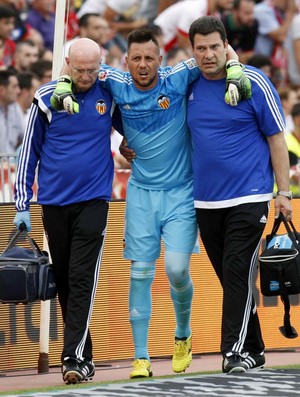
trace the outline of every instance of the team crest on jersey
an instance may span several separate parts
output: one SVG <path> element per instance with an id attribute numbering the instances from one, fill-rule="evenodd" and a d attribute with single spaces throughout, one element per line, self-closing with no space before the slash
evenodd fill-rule
<path id="1" fill-rule="evenodd" d="M 160 95 L 158 98 L 157 102 L 160 107 L 164 109 L 168 109 L 170 105 L 170 101 L 168 97 L 164 95 Z"/>
<path id="2" fill-rule="evenodd" d="M 102 99 L 101 99 L 97 101 L 96 105 L 96 109 L 98 113 L 102 115 L 103 113 L 104 115 L 107 109 L 107 106 L 105 101 Z"/>
<path id="3" fill-rule="evenodd" d="M 101 70 L 98 75 L 98 79 L 101 80 L 105 80 L 107 76 L 107 74 L 108 74 L 106 70 Z"/>

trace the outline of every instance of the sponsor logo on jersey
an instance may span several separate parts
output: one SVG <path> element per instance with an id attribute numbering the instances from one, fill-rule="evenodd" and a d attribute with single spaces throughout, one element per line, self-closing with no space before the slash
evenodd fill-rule
<path id="1" fill-rule="evenodd" d="M 130 110 L 131 109 L 129 104 L 127 104 L 122 107 L 126 110 Z"/>
<path id="2" fill-rule="evenodd" d="M 168 97 L 164 95 L 160 95 L 158 98 L 157 102 L 160 107 L 164 109 L 168 109 L 170 105 L 170 101 Z"/>
<path id="3" fill-rule="evenodd" d="M 106 102 L 102 99 L 101 99 L 97 101 L 96 105 L 96 109 L 99 114 L 105 114 L 105 113 L 107 109 L 107 107 Z"/>

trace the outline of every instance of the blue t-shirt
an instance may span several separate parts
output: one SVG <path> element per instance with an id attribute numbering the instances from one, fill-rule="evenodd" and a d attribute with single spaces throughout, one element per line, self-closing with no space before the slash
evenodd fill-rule
<path id="1" fill-rule="evenodd" d="M 243 203 L 259 201 L 267 201 L 272 198 L 273 184 L 273 172 L 271 162 L 269 146 L 266 137 L 284 130 L 285 124 L 283 112 L 278 94 L 273 85 L 261 71 L 253 67 L 247 66 L 245 72 L 251 81 L 252 85 L 252 99 L 242 101 L 235 107 L 228 105 L 224 102 L 224 89 L 225 79 L 215 80 L 207 80 L 203 75 L 191 86 L 188 96 L 188 123 L 192 136 L 194 154 L 193 161 L 194 185 L 194 194 L 195 206 L 199 208 L 218 208 L 234 206 Z"/>
<path id="2" fill-rule="evenodd" d="M 56 86 L 56 82 L 52 82 L 42 86 L 37 91 L 30 112 L 28 125 L 25 134 L 20 155 L 19 167 L 15 187 L 15 197 L 17 211 L 28 210 L 30 200 L 32 196 L 32 188 L 37 168 L 38 190 L 38 203 L 43 204 L 60 206 L 95 199 L 111 200 L 114 168 L 110 145 L 110 139 L 112 124 L 113 101 L 110 92 L 100 87 L 98 81 L 88 91 L 76 93 L 75 96 L 80 105 L 80 110 L 78 114 L 70 115 L 65 111 L 55 111 L 50 104 L 50 98 Z"/>

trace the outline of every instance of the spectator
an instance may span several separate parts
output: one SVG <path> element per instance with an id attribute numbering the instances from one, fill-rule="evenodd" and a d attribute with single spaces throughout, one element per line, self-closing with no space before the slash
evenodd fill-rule
<path id="1" fill-rule="evenodd" d="M 67 42 L 65 46 L 65 54 L 67 54 L 70 46 L 73 42 L 79 38 L 88 38 L 96 42 L 99 46 L 101 51 L 101 57 L 104 64 L 106 61 L 107 52 L 104 48 L 103 45 L 107 43 L 109 39 L 110 30 L 108 22 L 102 17 L 98 14 L 94 13 L 89 13 L 84 15 L 80 18 L 78 23 L 79 29 L 78 36 Z"/>
<path id="2" fill-rule="evenodd" d="M 33 194 L 31 188 L 38 165 L 38 201 L 42 206 L 43 220 L 55 273 L 59 300 L 64 324 L 64 333 L 63 348 L 61 356 L 62 366 L 61 370 L 63 379 L 67 384 L 80 382 L 92 378 L 95 372 L 95 366 L 93 362 L 92 342 L 89 327 L 97 284 L 107 223 L 109 201 L 112 193 L 113 163 L 110 147 L 110 139 L 113 107 L 111 95 L 96 83 L 101 60 L 99 47 L 93 40 L 81 39 L 72 44 L 67 61 L 76 91 L 87 106 L 87 111 L 82 111 L 72 118 L 65 112 L 56 112 L 50 104 L 50 98 L 55 87 L 53 83 L 43 86 L 37 91 L 30 115 L 30 121 L 23 141 L 15 186 L 15 203 L 17 212 L 14 221 L 17 228 L 24 221 L 28 231 L 31 231 L 30 214 L 30 200 Z"/>
<path id="3" fill-rule="evenodd" d="M 264 344 L 252 288 L 253 271 L 257 265 L 257 258 L 263 232 L 268 218 L 270 202 L 273 198 L 273 189 L 274 173 L 280 190 L 275 199 L 275 217 L 279 216 L 280 210 L 290 221 L 292 214 L 292 208 L 290 202 L 288 153 L 283 133 L 284 119 L 279 97 L 275 88 L 261 71 L 246 65 L 245 72 L 252 84 L 252 97 L 231 108 L 223 102 L 222 92 L 226 74 L 226 52 L 228 44 L 225 29 L 220 19 L 212 16 L 205 16 L 193 22 L 189 33 L 195 59 L 201 71 L 201 76 L 192 85 L 188 94 L 187 113 L 188 125 L 192 136 L 193 152 L 194 199 L 197 221 L 201 238 L 209 258 L 223 288 L 223 300 L 221 334 L 222 369 L 224 373 L 245 372 L 250 369 L 263 367 L 265 363 Z"/>
<path id="4" fill-rule="evenodd" d="M 39 59 L 40 61 L 44 60 L 42 61 L 47 61 L 51 62 L 52 65 L 53 61 L 53 52 L 51 50 L 44 48 L 40 50 L 39 55 Z"/>
<path id="5" fill-rule="evenodd" d="M 183 1 L 180 1 L 169 7 L 162 12 L 158 16 L 154 21 L 155 24 L 160 26 L 164 34 L 164 49 L 166 53 L 172 48 L 176 46 L 185 50 L 191 55 L 191 50 L 188 35 L 188 31 L 191 23 L 198 17 L 205 15 L 219 15 L 224 11 L 228 11 L 232 8 L 233 0 L 187 0 Z"/>
<path id="6" fill-rule="evenodd" d="M 25 128 L 23 115 L 17 103 L 17 100 L 20 90 L 17 77 L 14 71 L 8 70 L 0 70 L 0 153 L 6 153 L 11 154 L 15 153 L 22 140 Z"/>
<path id="7" fill-rule="evenodd" d="M 255 52 L 261 54 L 271 57 L 273 65 L 280 70 L 282 77 L 282 85 L 286 84 L 287 76 L 287 58 L 283 43 L 286 39 L 289 28 L 296 11 L 295 0 L 264 0 L 255 5 L 254 12 L 255 17 L 258 22 L 258 34 L 255 45 Z"/>
<path id="8" fill-rule="evenodd" d="M 159 0 L 158 3 L 157 15 L 158 15 L 162 12 L 167 8 L 179 1 L 180 0 Z"/>
<path id="9" fill-rule="evenodd" d="M 127 49 L 127 45 L 126 40 L 127 35 L 133 30 L 141 27 L 145 27 L 149 22 L 147 18 L 145 17 L 144 12 L 146 9 L 149 0 L 142 0 L 138 1 L 134 0 L 107 0 L 103 13 L 103 17 L 109 22 L 111 28 L 118 32 L 120 36 L 119 44 L 124 53 Z"/>
<path id="10" fill-rule="evenodd" d="M 295 128 L 293 118 L 291 114 L 291 112 L 294 106 L 299 100 L 298 94 L 296 89 L 289 85 L 284 86 L 286 87 L 282 87 L 278 88 L 278 92 L 281 102 L 285 118 L 286 123 L 285 134 L 287 134 L 291 133 L 294 129 Z"/>
<path id="11" fill-rule="evenodd" d="M 176 48 L 172 48 L 166 55 L 166 62 L 167 66 L 169 66 L 173 67 L 179 63 L 179 62 L 184 61 L 188 59 L 188 56 L 185 50 L 181 48 L 175 47 Z"/>
<path id="12" fill-rule="evenodd" d="M 37 45 L 33 42 L 29 40 L 25 40 L 27 41 L 22 41 L 18 42 L 16 46 L 16 50 L 14 54 L 14 58 L 13 65 L 14 69 L 18 72 L 22 72 L 27 71 L 31 68 L 32 64 L 39 60 L 39 49 Z"/>
<path id="13" fill-rule="evenodd" d="M 41 35 L 43 39 L 43 46 L 53 52 L 54 38 L 55 17 L 54 8 L 55 4 L 55 0 L 32 0 L 29 9 L 27 13 L 26 21 L 30 26 L 38 31 Z"/>
<path id="14" fill-rule="evenodd" d="M 83 4 L 83 8 L 86 4 L 88 6 L 85 12 L 78 13 L 79 19 L 79 37 L 90 37 L 93 40 L 96 35 L 100 36 L 99 43 L 106 51 L 106 56 L 112 57 L 116 57 L 120 63 L 123 55 L 123 51 L 120 47 L 115 31 L 110 28 L 109 24 L 106 19 L 101 16 L 104 6 L 104 2 L 97 1 L 93 6 L 89 7 L 88 1 Z M 99 10 L 98 4 L 100 6 L 101 12 L 97 10 Z M 94 19 L 97 15 L 98 20 Z M 104 58 L 103 62 L 106 62 Z M 86 11 L 90 10 L 90 12 Z M 93 37 L 89 36 L 92 35 Z"/>
<path id="15" fill-rule="evenodd" d="M 17 76 L 20 88 L 20 92 L 18 96 L 17 101 L 22 111 L 24 118 L 24 123 L 26 127 L 28 120 L 29 112 L 34 96 L 34 94 L 38 87 L 41 85 L 39 79 L 32 73 L 27 71 L 27 72 L 18 73 Z"/>
<path id="16" fill-rule="evenodd" d="M 253 54 L 248 60 L 248 64 L 257 68 L 264 72 L 269 79 L 272 80 L 273 72 L 273 66 L 271 58 L 265 55 L 261 54 Z"/>
<path id="17" fill-rule="evenodd" d="M 262 54 L 258 54 L 254 53 L 248 60 L 247 64 L 258 68 L 259 69 L 263 71 L 277 89 L 283 85 L 283 78 L 281 70 L 273 65 L 271 57 Z"/>
<path id="18" fill-rule="evenodd" d="M 4 69 L 8 67 L 13 65 L 13 59 L 16 47 L 15 43 L 10 37 L 13 31 L 15 25 L 16 13 L 11 7 L 0 6 L 0 69 Z"/>
<path id="19" fill-rule="evenodd" d="M 292 20 L 291 26 L 288 31 L 287 38 L 285 44 L 287 54 L 288 64 L 288 79 L 290 83 L 300 86 L 300 14 L 296 14 Z"/>
<path id="20" fill-rule="evenodd" d="M 150 23 L 154 20 L 156 16 L 166 8 L 176 2 L 176 0 L 135 0 L 136 3 L 142 3 L 141 7 L 141 11 L 144 18 L 146 18 Z M 82 4 L 77 14 L 78 18 L 80 18 L 86 13 L 98 13 L 102 15 L 104 11 L 106 4 L 107 0 L 85 0 Z M 126 1 L 128 6 L 134 5 L 134 1 L 133 3 L 132 0 Z M 137 10 L 140 6 L 137 4 Z M 119 0 L 116 2 L 120 2 Z"/>
<path id="21" fill-rule="evenodd" d="M 17 43 L 23 40 L 30 40 L 37 44 L 39 47 L 43 42 L 42 38 L 38 31 L 34 29 L 24 22 L 22 18 L 23 14 L 27 11 L 27 4 L 26 0 L 0 0 L 0 5 L 5 6 L 10 8 L 14 11 L 16 16 L 15 19 L 15 24 L 14 29 L 10 37 L 13 41 Z"/>
<path id="22" fill-rule="evenodd" d="M 285 136 L 289 152 L 290 158 L 290 189 L 296 197 L 300 197 L 300 101 L 293 106 L 291 111 L 291 115 L 293 119 L 294 127 L 293 131 L 288 135 Z"/>
<path id="23" fill-rule="evenodd" d="M 239 57 L 240 62 L 247 63 L 249 57 L 253 55 L 256 37 L 258 32 L 258 24 L 254 17 L 254 12 L 255 0 L 234 0 L 232 10 L 228 13 L 224 13 L 221 18 L 226 30 L 228 41 Z"/>
<path id="24" fill-rule="evenodd" d="M 43 60 L 41 59 L 31 65 L 30 71 L 36 75 L 40 81 L 41 86 L 42 85 L 52 80 L 52 62 L 48 60 Z"/>
<path id="25" fill-rule="evenodd" d="M 106 0 L 84 0 L 80 8 L 77 13 L 77 16 L 78 20 L 84 16 L 85 14 L 94 13 L 92 14 L 96 13 L 100 15 L 104 15 L 103 14 L 105 7 Z"/>

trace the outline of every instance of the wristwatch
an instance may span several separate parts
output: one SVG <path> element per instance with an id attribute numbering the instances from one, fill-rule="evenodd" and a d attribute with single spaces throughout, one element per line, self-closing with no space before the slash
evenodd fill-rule
<path id="1" fill-rule="evenodd" d="M 284 196 L 288 198 L 290 201 L 293 197 L 293 195 L 292 191 L 278 191 L 277 194 L 278 195 Z"/>

